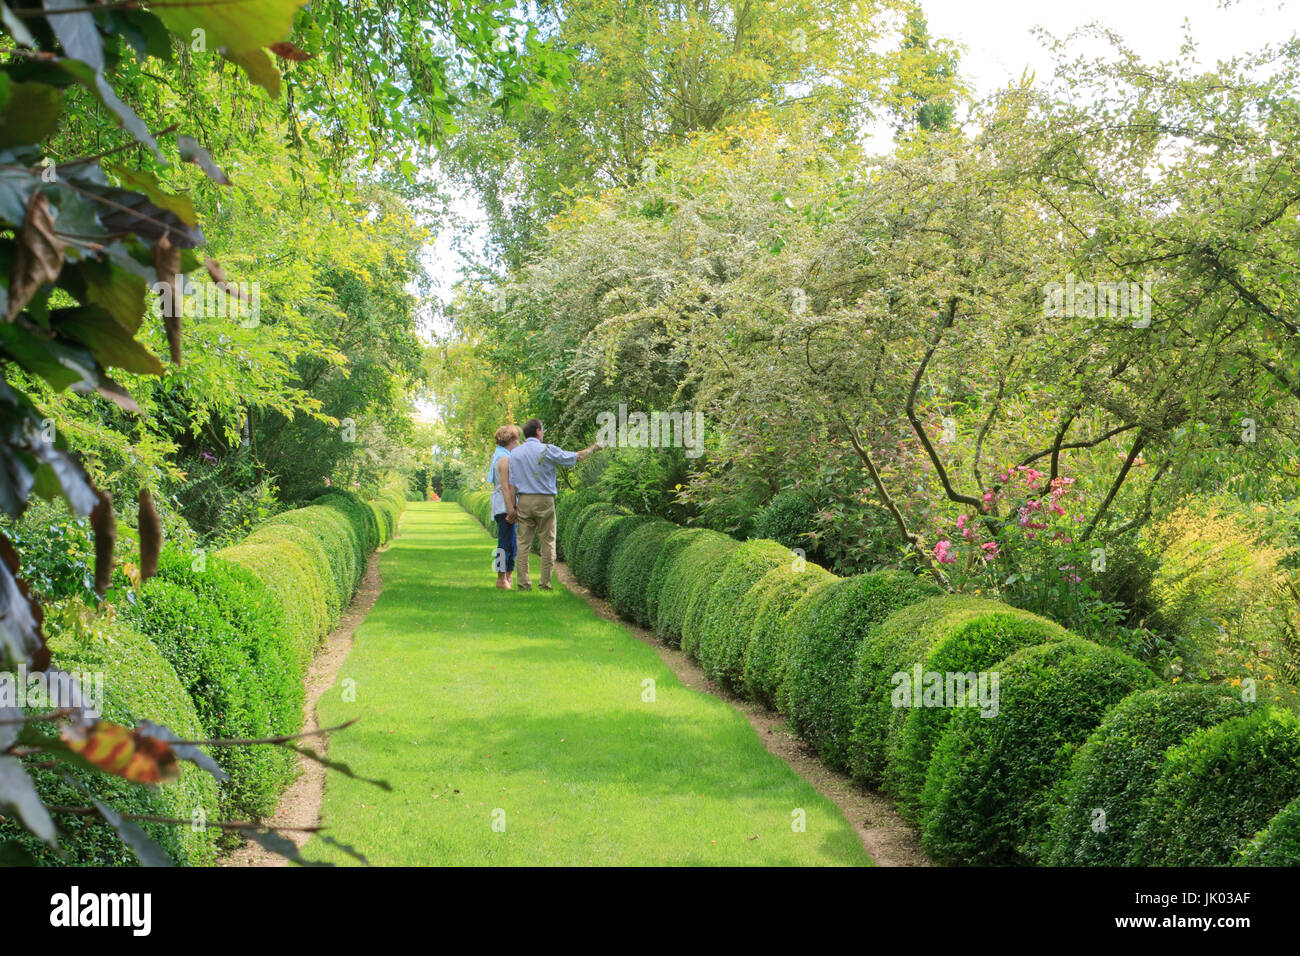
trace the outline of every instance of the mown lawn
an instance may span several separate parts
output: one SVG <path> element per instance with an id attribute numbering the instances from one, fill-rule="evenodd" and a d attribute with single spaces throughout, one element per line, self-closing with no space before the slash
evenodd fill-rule
<path id="1" fill-rule="evenodd" d="M 392 792 L 330 772 L 321 815 L 331 837 L 361 849 L 375 865 L 872 865 L 841 812 L 766 750 L 742 714 L 714 697 L 685 689 L 654 652 L 616 624 L 604 621 L 558 583 L 556 592 L 504 593 L 492 587 L 491 540 L 456 504 L 409 505 L 400 537 L 382 559 L 383 593 L 356 635 L 356 646 L 319 710 L 324 726 L 360 716 L 361 723 L 332 737 L 330 755 L 364 776 L 390 781 Z M 314 838 L 305 856 L 348 863 L 346 856 Z M 654 702 L 642 701 L 646 679 L 654 680 Z M 795 832 L 796 810 L 803 813 L 805 831 Z"/>

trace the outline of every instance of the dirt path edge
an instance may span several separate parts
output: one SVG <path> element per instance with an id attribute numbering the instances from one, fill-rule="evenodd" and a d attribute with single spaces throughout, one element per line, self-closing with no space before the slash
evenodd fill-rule
<path id="1" fill-rule="evenodd" d="M 339 672 L 352 650 L 355 632 L 373 607 L 382 589 L 379 562 L 382 550 L 370 554 L 364 576 L 346 614 L 317 651 L 304 679 L 303 731 L 319 729 L 316 711 L 317 702 L 336 682 Z M 284 792 L 274 813 L 264 822 L 271 827 L 307 827 L 319 825 L 327 769 L 319 763 L 300 756 L 298 760 L 298 776 Z M 244 845 L 232 851 L 216 864 L 225 867 L 275 867 L 288 865 L 288 859 L 247 840 Z M 310 838 L 310 832 L 288 831 L 283 834 L 301 850 Z M 304 744 L 323 755 L 328 753 L 328 738 L 309 738 Z"/>
<path id="2" fill-rule="evenodd" d="M 700 666 L 683 652 L 665 645 L 651 632 L 619 617 L 607 601 L 597 597 L 576 581 L 566 564 L 557 561 L 556 573 L 566 588 L 589 604 L 598 616 L 621 625 L 642 642 L 650 646 L 686 687 L 719 697 L 744 714 L 768 751 L 787 765 L 839 808 L 854 827 L 866 851 L 878 866 L 933 866 L 920 847 L 916 833 L 897 812 L 889 798 L 856 784 L 849 776 L 827 768 L 788 728 L 783 718 L 757 704 L 732 694 L 706 676 Z"/>

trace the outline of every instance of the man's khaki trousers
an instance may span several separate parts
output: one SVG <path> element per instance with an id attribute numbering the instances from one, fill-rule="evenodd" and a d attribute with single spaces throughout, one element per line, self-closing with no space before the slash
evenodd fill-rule
<path id="1" fill-rule="evenodd" d="M 555 561 L 555 546 L 556 528 L 555 497 L 551 495 L 521 493 L 516 496 L 518 546 L 516 568 L 516 588 L 527 588 L 531 586 L 529 574 L 529 558 L 534 536 L 539 537 L 541 565 L 540 587 L 550 587 Z"/>

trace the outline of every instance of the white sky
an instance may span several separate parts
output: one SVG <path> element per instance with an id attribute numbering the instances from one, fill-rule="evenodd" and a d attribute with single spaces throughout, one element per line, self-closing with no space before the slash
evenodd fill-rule
<path id="1" fill-rule="evenodd" d="M 1040 0 L 922 0 L 931 34 L 957 41 L 963 48 L 959 69 L 977 99 L 1021 77 L 1027 68 L 1043 81 L 1053 74 L 1053 62 L 1031 31 L 1038 26 L 1059 37 L 1094 21 L 1115 30 L 1142 58 L 1166 61 L 1177 57 L 1183 38 L 1182 22 L 1190 22 L 1199 65 L 1208 66 L 1220 59 L 1255 51 L 1265 43 L 1278 43 L 1300 29 L 1300 0 L 1239 0 L 1226 8 L 1221 0 L 1087 0 L 1083 2 L 1044 2 Z M 447 301 L 465 260 L 451 248 L 453 236 L 446 233 L 427 251 L 426 264 L 437 283 L 439 297 Z M 455 209 L 470 221 L 481 222 L 483 215 L 469 196 L 458 198 Z M 887 134 L 871 145 L 888 148 Z"/>

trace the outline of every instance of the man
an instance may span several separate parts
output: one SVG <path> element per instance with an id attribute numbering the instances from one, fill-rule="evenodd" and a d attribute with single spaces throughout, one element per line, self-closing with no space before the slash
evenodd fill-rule
<path id="1" fill-rule="evenodd" d="M 523 431 L 526 440 L 509 453 L 506 491 L 507 521 L 517 521 L 518 536 L 515 590 L 530 591 L 529 556 L 534 535 L 540 538 L 541 566 L 540 590 L 552 590 L 551 580 L 555 561 L 555 524 L 556 466 L 569 468 L 604 447 L 598 442 L 578 452 L 566 451 L 544 442 L 544 429 L 541 421 L 534 418 L 525 423 Z"/>

